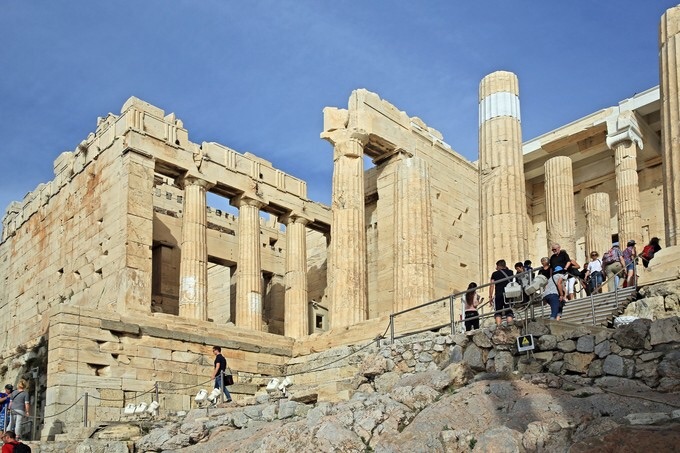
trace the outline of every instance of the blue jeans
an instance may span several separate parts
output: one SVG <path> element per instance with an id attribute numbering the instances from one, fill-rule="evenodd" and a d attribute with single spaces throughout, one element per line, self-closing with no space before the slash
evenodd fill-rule
<path id="1" fill-rule="evenodd" d="M 221 380 L 224 378 L 219 375 L 215 378 L 214 388 L 220 388 L 222 383 Z M 227 385 L 223 386 L 223 390 L 225 394 L 227 400 L 231 400 L 232 399 L 230 394 L 226 386 Z"/>
<path id="2" fill-rule="evenodd" d="M 590 275 L 590 283 L 591 291 L 594 291 L 597 287 L 603 283 L 603 276 L 602 272 L 596 271 Z"/>
<path id="3" fill-rule="evenodd" d="M 555 294 L 549 294 L 544 297 L 545 301 L 550 305 L 551 311 L 550 319 L 556 319 L 560 311 L 560 304 L 559 295 Z"/>

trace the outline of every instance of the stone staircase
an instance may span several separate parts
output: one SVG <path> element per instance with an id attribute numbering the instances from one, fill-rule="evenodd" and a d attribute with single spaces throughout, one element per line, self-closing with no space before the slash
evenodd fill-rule
<path id="1" fill-rule="evenodd" d="M 564 312 L 561 320 L 580 324 L 612 327 L 614 318 L 622 314 L 628 304 L 636 299 L 637 295 L 637 287 L 620 288 L 618 291 L 598 294 L 575 299 L 567 302 L 564 308 Z M 550 313 L 550 308 L 546 305 L 542 308 L 540 302 L 534 309 L 534 318 L 548 318 Z"/>

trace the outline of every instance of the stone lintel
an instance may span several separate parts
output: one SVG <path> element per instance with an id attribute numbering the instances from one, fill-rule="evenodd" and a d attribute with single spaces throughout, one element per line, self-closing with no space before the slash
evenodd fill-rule
<path id="1" fill-rule="evenodd" d="M 112 332 L 125 333 L 136 335 L 140 335 L 140 326 L 136 324 L 114 321 L 106 320 L 102 319 L 100 323 L 102 329 L 108 330 Z"/>
<path id="2" fill-rule="evenodd" d="M 135 154 L 149 159 L 154 159 L 154 155 L 150 153 L 144 151 L 133 147 L 124 147 L 126 148 L 122 151 L 121 155 L 125 155 L 129 153 Z"/>

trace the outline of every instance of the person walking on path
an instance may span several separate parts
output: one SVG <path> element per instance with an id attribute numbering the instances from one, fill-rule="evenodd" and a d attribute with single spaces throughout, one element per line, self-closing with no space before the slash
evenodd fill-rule
<path id="1" fill-rule="evenodd" d="M 489 301 L 494 300 L 495 320 L 497 326 L 501 325 L 503 316 L 506 317 L 508 325 L 513 323 L 514 314 L 508 303 L 506 303 L 504 294 L 505 288 L 508 284 L 510 279 L 513 275 L 512 271 L 508 269 L 505 260 L 500 260 L 496 262 L 496 271 L 492 273 L 489 288 Z"/>
<path id="2" fill-rule="evenodd" d="M 471 282 L 468 286 L 468 291 L 464 296 L 465 331 L 469 331 L 479 329 L 480 324 L 478 307 L 481 302 L 480 297 L 476 290 L 478 285 L 474 282 Z M 477 318 L 475 319 L 468 320 L 468 318 Z"/>
<path id="3" fill-rule="evenodd" d="M 635 273 L 635 263 L 637 256 L 637 252 L 635 247 L 636 243 L 634 240 L 629 240 L 627 243 L 627 248 L 622 252 L 622 256 L 625 264 L 626 274 L 625 278 L 624 287 L 630 287 L 635 285 L 636 276 Z"/>
<path id="4" fill-rule="evenodd" d="M 230 393 L 227 388 L 224 382 L 225 377 L 224 373 L 227 368 L 226 358 L 221 354 L 221 346 L 213 346 L 213 353 L 215 356 L 213 372 L 212 377 L 214 380 L 214 388 L 222 388 L 225 394 L 226 398 L 226 402 L 231 402 L 232 400 Z"/>
<path id="5" fill-rule="evenodd" d="M 604 267 L 607 281 L 608 291 L 613 292 L 618 285 L 618 278 L 625 266 L 625 262 L 618 242 L 614 242 L 610 250 L 605 253 L 602 260 Z"/>
<path id="6" fill-rule="evenodd" d="M 4 431 L 6 427 L 9 422 L 9 410 L 10 396 L 13 391 L 13 387 L 11 384 L 7 384 L 4 388 L 4 392 L 0 392 L 0 431 Z"/>

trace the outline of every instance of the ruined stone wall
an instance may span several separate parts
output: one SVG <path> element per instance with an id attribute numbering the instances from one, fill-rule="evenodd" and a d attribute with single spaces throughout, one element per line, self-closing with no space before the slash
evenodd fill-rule
<path id="1" fill-rule="evenodd" d="M 193 398 L 200 388 L 212 389 L 211 373 L 213 366 L 212 345 L 220 345 L 237 382 L 230 389 L 235 398 L 253 394 L 270 375 L 277 376 L 282 375 L 284 363 L 290 358 L 293 340 L 277 335 L 248 331 L 234 327 L 216 326 L 211 322 L 181 320 L 173 316 L 157 314 L 152 317 L 139 318 L 82 308 L 62 306 L 53 308 L 49 313 L 47 382 L 44 439 L 63 430 L 83 425 L 83 401 L 78 399 L 88 391 L 89 419 L 91 423 L 100 420 L 121 420 L 124 406 L 129 403 L 150 402 L 155 399 L 155 384 L 159 389 L 159 401 L 163 412 L 186 410 L 194 406 Z M 64 412 L 57 417 L 52 416 Z"/>

